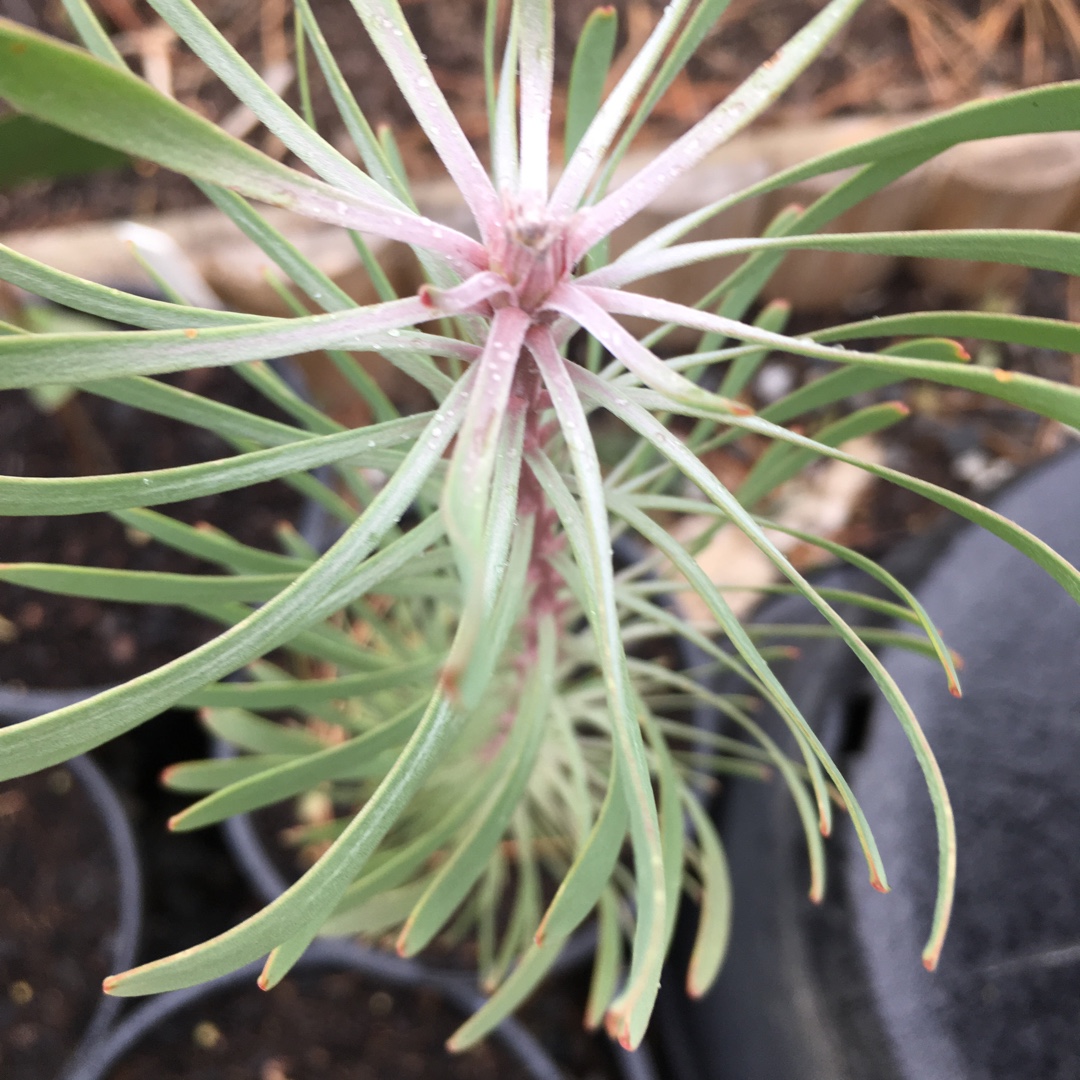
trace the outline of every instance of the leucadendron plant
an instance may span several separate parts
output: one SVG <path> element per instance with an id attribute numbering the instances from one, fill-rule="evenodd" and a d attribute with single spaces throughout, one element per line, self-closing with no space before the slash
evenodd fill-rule
<path id="1" fill-rule="evenodd" d="M 968 517 L 1020 549 L 1080 600 L 1078 572 L 1033 536 L 976 503 L 838 448 L 903 416 L 895 402 L 836 411 L 850 396 L 913 378 L 978 391 L 1074 427 L 1080 420 L 1080 390 L 1023 374 L 970 366 L 954 335 L 1080 352 L 1080 329 L 1065 322 L 973 312 L 915 312 L 789 337 L 781 304 L 757 309 L 756 295 L 788 250 L 803 248 L 1005 262 L 1072 273 L 1080 266 L 1080 238 L 1063 232 L 979 231 L 816 235 L 839 214 L 953 144 L 1000 135 L 1076 128 L 1080 84 L 1055 85 L 968 106 L 804 164 L 672 222 L 612 260 L 610 235 L 769 106 L 848 20 L 859 0 L 835 0 L 732 94 L 625 181 L 614 170 L 659 98 L 724 12 L 724 0 L 672 0 L 642 48 L 603 96 L 614 44 L 614 12 L 600 7 L 581 36 L 568 95 L 565 154 L 552 168 L 553 0 L 513 0 L 505 35 L 490 0 L 484 49 L 491 138 L 483 159 L 463 133 L 416 44 L 398 0 L 351 0 L 357 16 L 472 215 L 464 232 L 419 213 L 392 136 L 368 126 L 306 1 L 295 0 L 299 55 L 314 57 L 356 151 L 346 156 L 267 87 L 190 0 L 148 2 L 293 154 L 296 168 L 270 160 L 130 74 L 84 0 L 63 0 L 87 52 L 0 21 L 0 96 L 16 111 L 192 177 L 320 314 L 264 318 L 118 293 L 0 248 L 0 279 L 67 307 L 140 329 L 125 332 L 25 333 L 6 326 L 0 340 L 0 387 L 64 384 L 144 410 L 190 423 L 220 435 L 234 456 L 160 472 L 65 479 L 0 478 L 0 505 L 8 516 L 110 512 L 133 529 L 212 564 L 214 574 L 166 575 L 35 564 L 2 566 L 0 578 L 64 594 L 185 606 L 224 624 L 212 642 L 122 686 L 0 732 L 0 771 L 5 778 L 47 767 L 96 746 L 177 703 L 205 708 L 209 726 L 247 752 L 230 761 L 179 764 L 169 781 L 202 796 L 173 823 L 191 829 L 318 788 L 333 810 L 308 836 L 329 846 L 279 900 L 213 940 L 107 979 L 106 992 L 138 996 L 190 985 L 267 956 L 262 985 L 275 984 L 319 932 L 397 933 L 397 949 L 411 956 L 452 920 L 475 926 L 489 1003 L 452 1038 L 456 1048 L 478 1040 L 537 985 L 572 932 L 595 912 L 600 934 L 587 1017 L 633 1048 L 649 1020 L 683 888 L 702 904 L 688 990 L 702 993 L 723 961 L 732 895 L 720 842 L 694 796 L 702 771 L 774 772 L 789 785 L 808 837 L 811 897 L 825 890 L 822 847 L 839 803 L 859 836 L 874 887 L 888 888 L 870 827 L 844 779 L 724 597 L 662 523 L 687 512 L 740 528 L 862 659 L 893 708 L 925 773 L 938 827 L 940 886 L 923 963 L 936 966 L 950 916 L 956 847 L 948 796 L 915 716 L 864 639 L 783 556 L 761 512 L 775 487 L 819 457 L 848 462 Z M 322 553 L 293 537 L 281 554 L 250 548 L 220 532 L 190 528 L 152 507 L 282 477 L 342 519 L 342 536 Z M 352 230 L 382 300 L 360 307 L 262 219 L 249 199 Z M 755 726 L 745 700 L 716 697 L 641 643 L 669 634 L 691 641 L 717 665 L 738 671 L 791 725 L 792 758 Z M 295 394 L 263 359 L 325 349 L 376 417 L 371 426 L 347 431 Z M 742 200 L 841 169 L 837 185 L 812 205 L 783 212 L 763 238 L 684 243 L 691 229 Z M 153 375 L 230 364 L 289 418 L 273 421 L 182 391 Z M 914 626 L 910 643 L 941 658 L 944 691 L 960 692 L 952 657 L 913 595 L 868 559 L 824 539 L 802 537 L 857 565 L 895 594 L 895 609 Z M 770 352 L 829 362 L 831 371 L 755 414 L 739 395 Z M 431 411 L 403 417 L 357 362 L 355 352 L 378 352 L 430 394 Z M 428 279 L 415 295 L 395 297 L 363 238 L 400 242 L 414 249 Z M 701 461 L 705 451 L 750 437 L 772 441 L 740 489 L 730 491 Z M 695 263 L 711 291 L 680 304 L 643 295 L 634 282 Z M 678 711 L 701 699 L 719 706 L 743 736 L 694 734 Z M 711 636 L 663 605 L 661 594 L 693 589 L 720 628 Z M 629 436 L 627 453 L 602 467 L 592 430 L 602 414 Z M 674 325 L 701 332 L 699 348 L 661 360 L 656 347 Z M 653 552 L 623 568 L 613 564 L 612 539 L 629 531 Z M 742 255 L 737 272 L 708 282 L 711 259 Z M 317 660 L 320 677 L 304 680 L 282 655 Z M 657 331 L 639 340 L 620 317 L 655 320 Z"/>

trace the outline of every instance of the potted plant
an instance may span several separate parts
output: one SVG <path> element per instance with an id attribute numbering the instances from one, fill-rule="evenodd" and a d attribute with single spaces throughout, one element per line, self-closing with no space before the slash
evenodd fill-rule
<path id="1" fill-rule="evenodd" d="M 123 807 L 106 777 L 87 757 L 79 756 L 62 766 L 6 784 L 0 793 L 0 920 L 0 976 L 6 991 L 0 1010 L 0 1066 L 14 1080 L 61 1080 L 102 1042 L 121 1003 L 100 997 L 98 980 L 115 965 L 127 966 L 135 960 L 142 912 L 139 862 L 134 838 Z M 9 719 L 0 713 L 0 725 Z"/>
<path id="2" fill-rule="evenodd" d="M 214 788 L 184 819 L 210 821 L 322 779 L 352 784 L 363 805 L 347 822 L 326 822 L 327 850 L 281 897 L 235 928 L 202 945 L 109 978 L 108 993 L 153 994 L 213 978 L 268 955 L 260 984 L 276 984 L 327 926 L 376 931 L 400 924 L 399 950 L 418 950 L 459 910 L 500 943 L 493 995 L 450 1041 L 466 1048 L 512 1011 L 546 973 L 575 927 L 596 910 L 600 932 L 588 1015 L 628 1048 L 639 1044 L 652 1010 L 681 891 L 700 901 L 703 915 L 688 974 L 691 994 L 702 994 L 721 965 L 730 917 L 730 886 L 721 843 L 694 795 L 694 739 L 663 710 L 710 693 L 630 646 L 672 631 L 742 672 L 794 730 L 799 761 L 784 756 L 739 703 L 711 697 L 739 721 L 748 738 L 724 745 L 720 766 L 774 768 L 792 790 L 810 849 L 815 900 L 836 798 L 851 819 L 876 889 L 888 888 L 871 829 L 846 781 L 695 554 L 709 534 L 682 545 L 663 526 L 674 515 L 704 512 L 743 531 L 867 667 L 894 711 L 928 784 L 938 832 L 938 885 L 923 962 L 935 967 L 951 912 L 956 844 L 947 791 L 913 712 L 874 652 L 782 553 L 757 511 L 774 487 L 819 457 L 836 458 L 915 491 L 996 532 L 1080 598 L 1077 570 L 1026 531 L 971 501 L 840 449 L 840 443 L 899 421 L 907 408 L 888 401 L 836 414 L 837 403 L 912 377 L 979 391 L 1069 425 L 1078 421 L 1080 390 L 1021 373 L 974 366 L 948 334 L 1075 348 L 1079 331 L 1068 323 L 980 313 L 914 313 L 791 337 L 782 304 L 753 311 L 754 297 L 788 250 L 800 248 L 1000 261 L 1071 272 L 1079 242 L 1068 233 L 966 231 L 818 236 L 835 215 L 954 143 L 1011 133 L 1072 127 L 1080 88 L 1068 83 L 974 104 L 790 170 L 686 216 L 610 260 L 607 239 L 692 165 L 763 112 L 845 23 L 858 0 L 834 0 L 740 88 L 625 182 L 613 184 L 614 169 L 650 110 L 725 8 L 713 0 L 671 2 L 638 55 L 604 98 L 613 13 L 600 8 L 583 32 L 569 90 L 565 164 L 556 179 L 549 164 L 554 32 L 552 0 L 516 0 L 499 62 L 496 3 L 490 4 L 486 47 L 491 163 L 486 169 L 438 90 L 397 0 L 352 0 L 360 20 L 470 210 L 474 236 L 417 213 L 390 132 L 375 133 L 354 104 L 307 0 L 296 0 L 296 22 L 337 102 L 363 167 L 353 164 L 268 88 L 189 0 L 150 0 L 155 9 L 312 173 L 278 163 L 220 131 L 128 73 L 84 0 L 64 0 L 89 54 L 0 22 L 0 95 L 19 111 L 192 176 L 323 314 L 264 319 L 116 294 L 0 249 L 0 277 L 68 305 L 146 328 L 122 335 L 10 335 L 0 339 L 0 386 L 21 387 L 60 380 L 216 431 L 238 448 L 235 457 L 178 470 L 64 480 L 2 479 L 0 501 L 8 514 L 111 512 L 152 537 L 213 563 L 215 574 L 136 576 L 65 566 L 5 566 L 4 576 L 39 588 L 199 607 L 227 627 L 214 641 L 135 681 L 0 733 L 4 775 L 37 770 L 112 737 L 175 703 L 242 709 L 214 720 L 253 754 L 204 765 L 200 783 Z M 293 540 L 287 554 L 273 554 L 179 524 L 150 506 L 283 476 L 300 477 L 347 526 L 323 555 Z M 413 247 L 428 279 L 414 296 L 395 297 L 373 267 L 383 301 L 359 308 L 260 218 L 248 198 Z M 269 356 L 324 348 L 373 410 L 377 423 L 348 431 L 288 395 L 259 364 Z M 763 238 L 679 243 L 696 225 L 737 202 L 810 176 L 855 168 L 812 206 L 783 212 Z M 177 390 L 149 376 L 206 365 L 246 367 L 290 417 L 275 422 Z M 770 350 L 832 363 L 836 369 L 756 413 L 739 396 Z M 694 306 L 642 295 L 634 281 L 732 254 L 746 259 Z M 349 353 L 378 351 L 427 390 L 431 411 L 401 417 Z M 905 589 L 854 551 L 810 537 L 888 583 L 959 693 L 955 664 L 922 607 Z M 744 440 L 771 441 L 739 488 L 730 491 L 700 460 L 705 451 Z M 696 592 L 734 652 L 653 601 L 675 583 Z M 618 573 L 611 563 L 612 536 L 633 529 L 659 554 Z M 591 425 L 603 413 L 623 429 L 629 449 L 602 466 Z M 662 360 L 656 351 L 671 323 L 702 332 L 698 349 Z M 325 722 L 324 736 L 259 714 L 301 708 Z M 315 679 L 301 680 L 268 654 L 281 647 L 305 659 Z M 661 326 L 641 340 L 619 322 L 629 315 Z M 338 488 L 310 475 L 332 465 Z M 513 906 L 505 927 L 494 915 L 500 900 Z M 250 683 L 222 682 L 246 667 Z"/>
<path id="3" fill-rule="evenodd" d="M 223 1075 L 239 1070 L 258 1076 L 290 1075 L 302 1067 L 311 1076 L 344 1077 L 365 1069 L 392 1076 L 405 1070 L 416 1076 L 447 1076 L 440 1045 L 459 1020 L 483 1003 L 480 993 L 459 981 L 372 953 L 353 943 L 332 945 L 319 941 L 304 955 L 272 1003 L 261 997 L 254 984 L 257 964 L 200 985 L 157 996 L 130 1011 L 92 1051 L 83 1055 L 67 1080 L 109 1080 L 150 1074 L 161 1076 Z M 558 1080 L 562 1074 L 552 1054 L 522 1025 L 510 1019 L 501 1025 L 493 1042 L 476 1048 L 452 1067 L 454 1076 Z"/>

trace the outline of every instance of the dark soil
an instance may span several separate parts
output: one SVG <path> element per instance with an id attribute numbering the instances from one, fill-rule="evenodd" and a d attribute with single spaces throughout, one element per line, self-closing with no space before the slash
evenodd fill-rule
<path id="1" fill-rule="evenodd" d="M 766 117 L 766 123 L 795 122 L 853 111 L 907 111 L 956 104 L 981 94 L 1080 76 L 1080 45 L 1039 0 L 1022 6 L 1042 11 L 1001 21 L 986 0 L 870 0 Z M 680 132 L 702 116 L 816 13 L 825 0 L 734 0 L 731 10 L 657 108 L 645 138 Z M 86 179 L 39 182 L 0 197 L 0 230 L 162 211 L 203 202 L 191 182 L 142 163 L 136 168 Z M 464 129 L 484 152 L 487 127 L 480 62 L 485 0 L 407 0 L 403 6 L 419 42 Z M 400 141 L 410 175 L 417 178 L 441 172 L 424 137 L 414 128 L 407 105 L 383 67 L 348 0 L 313 0 L 314 11 L 363 110 L 374 124 L 390 123 Z M 286 0 L 200 0 L 201 9 L 260 71 L 291 56 L 294 43 Z M 180 42 L 168 41 L 164 49 L 173 91 L 180 101 L 219 122 L 236 106 L 236 100 Z M 99 0 L 93 5 L 126 49 L 137 70 L 161 22 L 145 0 Z M 557 6 L 557 86 L 565 86 L 576 37 L 597 0 L 561 0 Z M 616 0 L 623 47 L 617 66 L 639 47 L 663 5 L 663 0 Z M 72 36 L 59 0 L 0 0 L 0 13 L 62 36 Z M 347 145 L 340 117 L 312 60 L 312 102 L 318 129 L 337 145 Z M 282 144 L 259 127 L 249 138 L 274 156 L 286 156 Z M 295 107 L 299 98 L 294 86 L 285 96 Z"/>
<path id="2" fill-rule="evenodd" d="M 523 1068 L 492 1039 L 466 1054 L 448 1057 L 442 1045 L 463 1019 L 435 993 L 384 989 L 350 972 L 290 977 L 269 994 L 250 988 L 215 997 L 169 1021 L 110 1073 L 110 1080 L 194 1080 L 385 1080 L 501 1080 L 527 1076 Z"/>
<path id="3" fill-rule="evenodd" d="M 12 626 L 0 654 L 0 683 L 38 688 L 97 686 L 127 679 L 167 662 L 212 638 L 217 628 L 207 621 L 166 607 L 74 600 L 0 583 L 0 615 Z M 88 395 L 81 395 L 55 414 L 43 415 L 21 391 L 0 392 L 0 473 L 16 476 L 49 476 L 162 469 L 221 457 L 230 452 L 216 436 L 195 428 Z M 153 542 L 141 543 L 127 535 L 122 525 L 104 513 L 69 518 L 0 518 L 0 559 L 6 562 L 31 561 L 171 572 L 214 572 L 196 560 Z M 244 543 L 276 550 L 274 528 L 282 520 L 296 520 L 301 500 L 289 487 L 275 482 L 160 508 L 187 523 L 205 522 L 224 528 Z M 260 395 L 227 369 L 187 372 L 180 385 L 198 384 L 199 393 L 266 415 L 272 414 Z"/>
<path id="4" fill-rule="evenodd" d="M 432 1072 L 441 1041 L 452 1032 L 454 1017 L 441 1017 L 438 998 L 410 1000 L 377 988 L 350 974 L 336 974 L 289 980 L 267 995 L 253 988 L 211 1000 L 166 1024 L 149 1044 L 134 1051 L 111 1075 L 111 1080 L 132 1080 L 145 1077 L 221 1080 L 307 1076 L 338 1080 L 391 1075 L 430 1077 L 445 1075 L 442 1063 Z M 449 1075 L 477 1080 L 513 1070 L 512 1062 L 500 1061 L 487 1046 L 474 1057 L 454 1061 Z M 402 1067 L 401 1045 L 409 1047 L 403 1072 L 387 1072 Z"/>
<path id="5" fill-rule="evenodd" d="M 7 1080 L 48 1080 L 54 1076 L 82 1034 L 100 1000 L 100 983 L 109 970 L 112 938 L 118 915 L 116 871 L 103 823 L 84 792 L 68 770 L 61 768 L 0 785 L 0 1074 Z"/>

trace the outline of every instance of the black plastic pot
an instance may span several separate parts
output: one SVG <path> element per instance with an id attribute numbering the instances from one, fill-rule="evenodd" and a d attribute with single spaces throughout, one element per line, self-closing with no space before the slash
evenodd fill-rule
<path id="1" fill-rule="evenodd" d="M 65 1080 L 106 1080 L 112 1068 L 123 1062 L 124 1056 L 146 1039 L 161 1025 L 189 1007 L 207 1002 L 241 986 L 250 989 L 261 965 L 254 964 L 212 982 L 162 995 L 139 1006 L 118 1025 L 109 1037 L 89 1051 Z M 472 1012 L 482 1003 L 482 996 L 456 979 L 425 970 L 420 965 L 400 963 L 395 958 L 372 952 L 352 943 L 319 941 L 312 946 L 294 969 L 299 974 L 330 970 L 355 972 L 382 986 L 398 990 L 413 990 L 436 994 L 464 1016 Z M 516 1021 L 505 1021 L 492 1035 L 533 1080 L 561 1080 L 561 1073 L 543 1047 Z"/>
<path id="2" fill-rule="evenodd" d="M 964 698 L 952 699 L 934 662 L 903 652 L 882 657 L 911 703 L 934 747 L 953 801 L 960 845 L 956 908 L 938 971 L 929 975 L 920 964 L 936 882 L 936 840 L 925 783 L 899 726 L 842 643 L 811 643 L 785 683 L 848 776 L 876 834 L 893 891 L 888 897 L 872 892 L 850 825 L 842 820 L 829 850 L 830 894 L 819 908 L 806 901 L 807 868 L 801 830 L 783 786 L 732 782 L 713 810 L 722 830 L 734 877 L 734 925 L 730 957 L 715 987 L 701 1002 L 687 1002 L 680 987 L 692 936 L 693 913 L 683 919 L 659 1008 L 659 1036 L 668 1075 L 683 1080 L 1016 1080 L 1063 1080 L 1080 1075 L 1080 1028 L 1075 1019 L 1080 986 L 1080 782 L 1080 607 L 1045 572 L 983 530 L 966 525 L 929 568 L 916 591 L 948 642 L 963 658 Z M 1080 453 L 1073 450 L 1019 481 L 997 500 L 994 509 L 1033 532 L 1074 564 L 1080 562 Z M 763 613 L 762 621 L 806 620 L 806 610 L 786 600 Z M 853 575 L 841 571 L 828 585 L 855 586 Z M 784 735 L 779 717 L 765 718 L 770 734 Z M 915 572 L 909 552 L 903 572 Z"/>
<path id="3" fill-rule="evenodd" d="M 85 795 L 96 819 L 94 830 L 104 834 L 105 846 L 112 859 L 111 886 L 115 902 L 115 922 L 108 934 L 106 954 L 110 971 L 122 970 L 134 963 L 142 916 L 142 893 L 140 869 L 135 840 L 123 808 L 111 785 L 99 768 L 87 757 L 76 757 L 63 767 Z M 101 995 L 80 1035 L 67 1050 L 67 1062 L 56 1075 L 66 1080 L 78 1063 L 101 1043 L 121 1004 L 119 1000 Z M 62 984 L 78 978 L 84 959 L 79 955 L 66 952 L 55 956 L 56 969 L 68 973 L 57 979 Z M 70 895 L 62 899 L 65 904 L 70 901 L 71 910 L 63 913 L 78 920 L 86 899 L 79 899 L 83 890 L 77 884 Z M 43 859 L 32 866 L 31 881 L 37 873 L 52 875 L 56 873 Z M 53 985 L 46 970 L 29 972 L 32 983 L 40 977 L 46 987 Z M 18 1062 L 14 1061 L 4 1066 L 4 1076 L 17 1076 Z M 89 997 L 100 992 L 95 978 L 93 987 L 85 987 Z M 0 723 L 9 722 L 18 716 L 0 714 Z M 35 897 L 43 896 L 38 887 L 30 885 Z M 15 1001 L 14 985 L 4 988 Z M 65 936 L 65 950 L 72 947 L 70 937 Z M 19 1023 L 17 1007 L 11 1017 L 14 1023 Z M 52 1080 L 52 1076 L 35 1076 L 33 1080 Z M 65 822 L 61 820 L 55 823 L 57 829 L 65 829 Z M 41 911 L 41 918 L 51 918 L 51 911 Z M 43 1022 L 49 1027 L 47 1003 Z M 12 929 L 0 927 L 0 935 Z M 88 882 L 87 887 L 96 890 L 97 886 Z M 86 828 L 86 822 L 79 822 L 79 828 Z M 0 950 L 5 948 L 0 936 Z"/>

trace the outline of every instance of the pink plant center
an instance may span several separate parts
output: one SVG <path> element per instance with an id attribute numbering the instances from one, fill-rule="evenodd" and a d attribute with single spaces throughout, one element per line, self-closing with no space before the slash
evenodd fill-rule
<path id="1" fill-rule="evenodd" d="M 568 257 L 568 220 L 552 216 L 543 202 L 527 195 L 503 197 L 503 218 L 490 245 L 491 269 L 505 279 L 514 294 L 516 306 L 530 314 L 538 314 L 556 286 L 569 279 L 571 268 Z"/>

